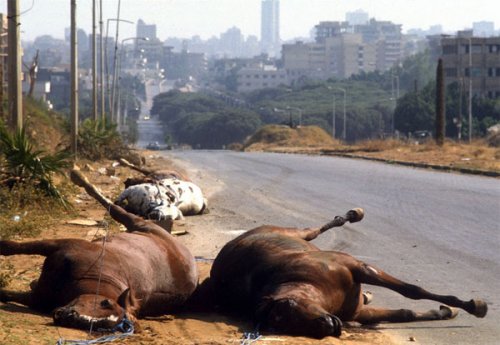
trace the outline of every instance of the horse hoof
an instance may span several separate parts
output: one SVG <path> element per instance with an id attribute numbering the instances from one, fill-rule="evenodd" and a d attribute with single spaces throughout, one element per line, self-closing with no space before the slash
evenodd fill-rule
<path id="1" fill-rule="evenodd" d="M 347 212 L 347 217 L 349 222 L 351 223 L 358 222 L 362 220 L 364 216 L 364 210 L 361 208 L 354 208 Z"/>
<path id="2" fill-rule="evenodd" d="M 473 302 L 474 306 L 474 310 L 472 314 L 476 316 L 477 317 L 482 318 L 486 316 L 488 309 L 487 305 L 484 301 L 480 300 L 470 300 Z"/>
<path id="3" fill-rule="evenodd" d="M 453 308 L 445 305 L 441 305 L 440 308 L 440 310 L 443 316 L 443 319 L 446 320 L 455 318 L 458 314 L 458 310 L 457 308 Z"/>
<path id="4" fill-rule="evenodd" d="M 373 299 L 373 293 L 369 291 L 364 291 L 362 292 L 363 298 L 363 304 L 366 305 L 371 303 Z"/>

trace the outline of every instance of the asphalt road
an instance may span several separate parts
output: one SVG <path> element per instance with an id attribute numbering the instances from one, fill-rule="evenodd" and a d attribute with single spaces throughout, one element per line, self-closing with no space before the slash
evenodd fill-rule
<path id="1" fill-rule="evenodd" d="M 401 343 L 407 343 L 412 336 L 418 344 L 500 344 L 499 304 L 500 268 L 500 185 L 498 179 L 486 177 L 437 172 L 353 159 L 313 156 L 260 153 L 242 153 L 223 151 L 184 151 L 164 153 L 198 171 L 197 177 L 215 176 L 223 188 L 210 199 L 211 204 L 228 211 L 234 221 L 221 224 L 218 230 L 237 233 L 236 229 L 249 229 L 261 224 L 304 227 L 320 225 L 353 207 L 362 207 L 366 211 L 364 220 L 324 234 L 314 242 L 322 248 L 345 251 L 401 279 L 440 294 L 452 294 L 462 299 L 481 298 L 489 304 L 489 312 L 485 319 L 478 319 L 461 310 L 456 320 L 400 324 L 383 324 L 376 328 L 392 334 Z M 389 290 L 371 286 L 367 288 L 374 293 L 374 306 L 425 310 L 438 307 L 437 302 L 409 300 Z M 211 179 L 200 179 L 202 188 L 210 187 L 202 185 Z"/>

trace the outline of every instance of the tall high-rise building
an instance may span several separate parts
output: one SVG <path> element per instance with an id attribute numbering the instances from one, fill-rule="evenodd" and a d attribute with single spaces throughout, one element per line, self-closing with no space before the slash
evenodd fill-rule
<path id="1" fill-rule="evenodd" d="M 280 21 L 280 7 L 279 0 L 262 0 L 261 9 L 261 46 L 262 52 L 274 56 L 278 55 L 280 48 L 280 35 L 279 31 Z"/>

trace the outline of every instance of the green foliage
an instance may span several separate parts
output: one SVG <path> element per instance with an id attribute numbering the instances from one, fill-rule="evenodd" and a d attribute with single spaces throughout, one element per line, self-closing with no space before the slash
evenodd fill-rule
<path id="1" fill-rule="evenodd" d="M 166 135 L 176 142 L 190 145 L 197 148 L 221 148 L 235 142 L 241 142 L 261 125 L 261 120 L 255 112 L 227 105 L 223 100 L 203 94 L 187 93 L 182 93 L 178 91 L 170 91 L 170 92 L 158 95 L 154 100 L 154 104 L 151 113 L 157 114 L 170 130 Z"/>
<path id="2" fill-rule="evenodd" d="M 19 130 L 12 134 L 4 126 L 0 126 L 0 150 L 2 153 L 2 180 L 11 187 L 15 184 L 26 184 L 33 185 L 42 190 L 48 195 L 54 197 L 59 200 L 62 204 L 66 203 L 65 199 L 56 187 L 52 178 L 53 174 L 64 174 L 63 169 L 68 168 L 70 164 L 68 152 L 60 151 L 53 154 L 49 154 L 41 150 L 36 150 L 30 140 L 27 136 L 24 129 Z"/>
<path id="3" fill-rule="evenodd" d="M 424 130 L 433 131 L 434 115 L 433 103 L 428 102 L 421 94 L 414 92 L 409 92 L 399 99 L 394 115 L 394 122 L 395 128 L 404 134 L 418 130 Z"/>
<path id="4" fill-rule="evenodd" d="M 194 147 L 199 148 L 218 149 L 232 143 L 243 142 L 245 138 L 255 132 L 261 123 L 256 113 L 227 110 L 219 114 L 206 113 L 192 113 L 185 116 L 174 124 L 176 139 L 182 142 L 188 143 Z"/>
<path id="5" fill-rule="evenodd" d="M 113 124 L 109 121 L 105 121 L 100 120 L 96 121 L 90 119 L 86 119 L 81 124 L 79 128 L 78 143 L 78 149 L 79 155 L 83 158 L 94 160 L 105 158 L 113 158 L 121 156 L 127 149 L 123 143 L 120 135 L 117 130 L 116 124 Z"/>

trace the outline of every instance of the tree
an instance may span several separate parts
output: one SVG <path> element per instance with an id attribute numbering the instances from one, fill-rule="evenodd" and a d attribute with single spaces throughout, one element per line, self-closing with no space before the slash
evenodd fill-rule
<path id="1" fill-rule="evenodd" d="M 427 130 L 431 131 L 433 126 L 434 112 L 431 104 L 426 100 L 422 94 L 415 92 L 410 92 L 401 97 L 394 112 L 394 120 L 395 128 L 404 134 L 418 130 Z"/>
<path id="2" fill-rule="evenodd" d="M 445 130 L 445 92 L 444 77 L 443 64 L 442 59 L 439 59 L 437 68 L 436 73 L 436 122 L 435 135 L 436 143 L 440 146 L 444 144 Z"/>

